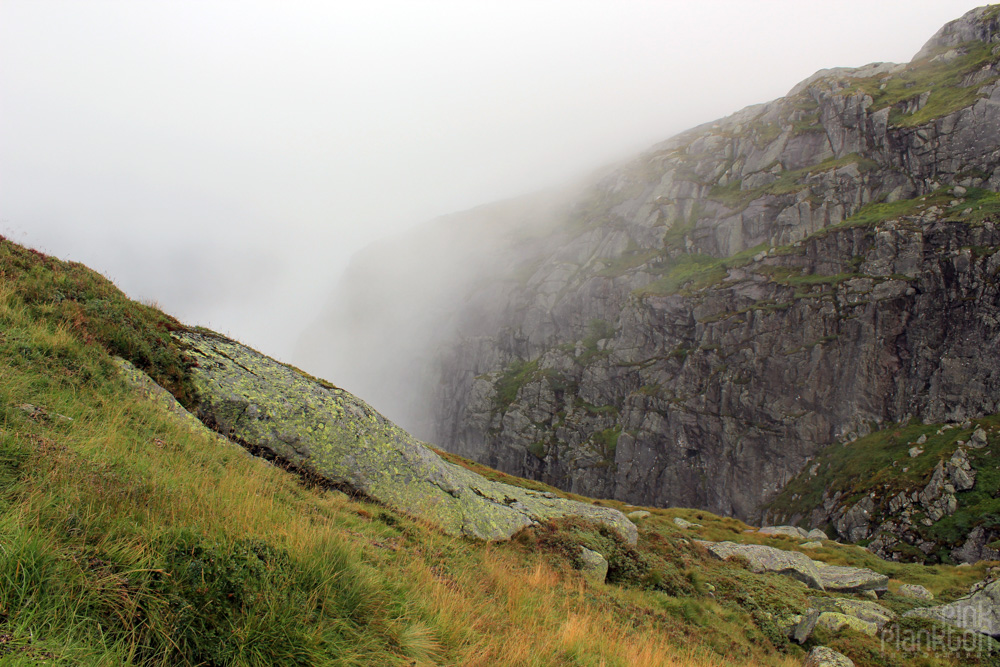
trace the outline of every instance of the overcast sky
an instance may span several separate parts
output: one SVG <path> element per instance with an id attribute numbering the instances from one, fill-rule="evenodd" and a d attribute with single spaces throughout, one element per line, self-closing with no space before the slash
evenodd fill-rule
<path id="1" fill-rule="evenodd" d="M 859 1 L 640 1 L 272 2 L 193 2 L 0 0 L 0 234 L 61 257 L 83 262 L 110 277 L 133 298 L 151 299 L 185 322 L 210 326 L 290 362 L 299 332 L 313 319 L 352 254 L 370 242 L 436 216 L 562 183 L 693 126 L 781 95 L 819 68 L 908 60 L 938 28 L 978 3 L 952 0 Z"/>

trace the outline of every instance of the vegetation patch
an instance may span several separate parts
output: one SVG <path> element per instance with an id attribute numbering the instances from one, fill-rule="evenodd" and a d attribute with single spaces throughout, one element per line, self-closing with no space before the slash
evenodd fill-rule
<path id="1" fill-rule="evenodd" d="M 854 82 L 845 91 L 852 94 L 860 91 L 873 98 L 872 111 L 892 106 L 889 118 L 890 124 L 896 127 L 916 127 L 971 105 L 982 96 L 980 88 L 996 80 L 996 74 L 974 86 L 961 86 L 965 77 L 997 62 L 997 57 L 992 52 L 993 44 L 974 40 L 955 48 L 965 53 L 953 60 L 933 62 L 928 59 L 909 64 L 903 71 L 888 77 L 875 77 Z M 911 113 L 904 112 L 908 104 L 925 94 L 929 94 L 923 107 Z"/>

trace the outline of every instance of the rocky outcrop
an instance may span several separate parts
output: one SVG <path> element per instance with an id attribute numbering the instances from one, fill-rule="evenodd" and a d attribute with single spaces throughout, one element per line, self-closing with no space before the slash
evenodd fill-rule
<path id="1" fill-rule="evenodd" d="M 783 550 L 763 545 L 749 544 L 740 544 L 728 541 L 722 542 L 696 541 L 708 550 L 710 554 L 722 560 L 735 556 L 746 560 L 751 571 L 758 573 L 775 573 L 788 576 L 804 583 L 811 588 L 823 590 L 821 578 L 815 563 L 802 553 Z"/>
<path id="2" fill-rule="evenodd" d="M 490 481 L 477 474 L 446 461 L 351 394 L 222 337 L 206 333 L 183 333 L 175 335 L 197 362 L 191 373 L 198 393 L 197 417 L 216 431 L 246 446 L 254 453 L 277 460 L 318 481 L 358 493 L 439 526 L 447 533 L 489 540 L 507 539 L 520 529 L 540 521 L 565 516 L 577 516 L 608 524 L 634 545 L 637 535 L 635 526 L 619 511 L 557 497 L 553 493 L 535 491 Z"/>
<path id="3" fill-rule="evenodd" d="M 906 491 L 885 491 L 876 489 L 852 505 L 839 504 L 839 495 L 827 496 L 824 506 L 813 511 L 810 518 L 814 524 L 832 526 L 839 537 L 854 542 L 870 538 L 868 549 L 883 558 L 895 560 L 900 559 L 900 545 L 910 545 L 926 556 L 938 551 L 946 544 L 925 534 L 924 529 L 932 527 L 943 518 L 954 515 L 959 507 L 958 493 L 975 488 L 977 474 L 964 447 L 958 446 L 950 457 L 939 460 L 925 485 Z M 978 525 L 970 532 L 961 546 L 951 550 L 951 557 L 959 562 L 974 562 L 994 556 L 1000 557 L 1000 553 L 986 545 L 996 538 L 991 531 Z M 981 434 L 985 442 L 986 433 L 981 427 L 972 432 Z"/>
<path id="4" fill-rule="evenodd" d="M 1000 636 L 1000 581 L 993 581 L 967 596 L 946 605 L 913 609 L 903 615 L 909 617 L 916 616 L 941 621 L 971 631 L 995 637 Z"/>

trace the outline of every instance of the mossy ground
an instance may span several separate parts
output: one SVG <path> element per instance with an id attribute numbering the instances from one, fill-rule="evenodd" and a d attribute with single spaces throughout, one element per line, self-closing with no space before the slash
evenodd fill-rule
<path id="1" fill-rule="evenodd" d="M 509 543 L 491 544 L 449 537 L 434 527 L 371 503 L 311 485 L 207 434 L 198 433 L 124 383 L 110 357 L 108 341 L 118 336 L 152 345 L 170 318 L 135 304 L 81 266 L 61 264 L 2 241 L 0 300 L 0 633 L 3 664 L 128 665 L 539 665 L 800 664 L 806 650 L 786 641 L 777 620 L 803 607 L 814 593 L 787 578 L 752 574 L 736 563 L 710 560 L 689 538 L 734 539 L 797 548 L 791 541 L 744 534 L 744 523 L 690 510 L 656 510 L 639 522 L 640 542 L 632 548 L 606 527 L 568 519 L 531 528 Z M 59 284 L 61 271 L 95 287 L 109 312 L 130 313 L 152 326 L 116 332 L 108 319 L 103 337 L 93 334 L 92 322 L 105 322 L 96 307 L 84 325 L 65 317 L 66 299 L 37 288 Z M 927 584 L 945 600 L 982 575 L 982 569 L 887 564 L 899 580 Z M 580 544 L 598 550 L 611 561 L 609 585 L 589 585 L 574 568 Z M 891 649 L 876 664 L 957 664 L 944 653 L 912 657 Z M 818 556 L 835 562 L 866 563 L 874 557 L 857 548 L 828 544 Z M 145 364 L 163 379 L 175 363 L 183 368 L 183 351 L 167 347 Z M 866 641 L 850 635 L 823 638 L 857 658 Z M 532 488 L 550 489 L 459 461 L 479 473 Z M 686 532 L 671 522 L 675 515 L 701 522 L 705 527 Z M 83 309 L 97 298 L 83 288 L 74 295 Z M 634 508 L 612 501 L 593 501 L 628 511 Z"/>

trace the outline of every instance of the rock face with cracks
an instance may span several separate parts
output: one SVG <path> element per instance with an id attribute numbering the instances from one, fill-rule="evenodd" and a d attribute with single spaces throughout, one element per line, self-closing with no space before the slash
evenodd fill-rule
<path id="1" fill-rule="evenodd" d="M 445 460 L 351 394 L 222 337 L 203 333 L 183 333 L 176 336 L 198 363 L 192 371 L 198 394 L 197 416 L 210 427 L 265 457 L 278 459 L 311 476 L 361 494 L 437 525 L 447 533 L 489 540 L 506 540 L 519 530 L 534 523 L 564 516 L 576 516 L 610 525 L 633 545 L 638 537 L 635 526 L 619 511 L 561 498 L 547 492 L 535 491 L 495 482 Z"/>

